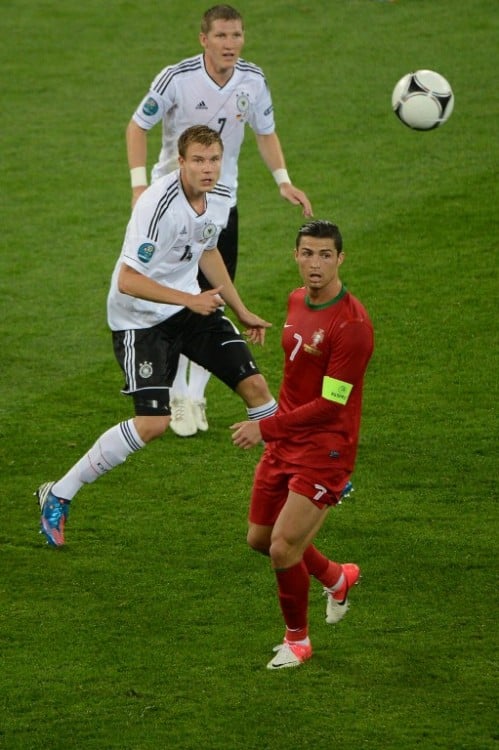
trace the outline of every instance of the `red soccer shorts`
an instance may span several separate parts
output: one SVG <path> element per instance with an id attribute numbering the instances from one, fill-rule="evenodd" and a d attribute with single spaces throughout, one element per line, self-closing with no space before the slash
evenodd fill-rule
<path id="1" fill-rule="evenodd" d="M 344 470 L 336 470 L 313 468 L 288 463 L 274 456 L 269 449 L 266 449 L 256 468 L 255 473 L 249 512 L 249 522 L 272 527 L 287 499 L 289 491 L 305 496 L 320 509 L 338 504 L 341 498 L 342 493 L 349 479 L 350 473 Z"/>

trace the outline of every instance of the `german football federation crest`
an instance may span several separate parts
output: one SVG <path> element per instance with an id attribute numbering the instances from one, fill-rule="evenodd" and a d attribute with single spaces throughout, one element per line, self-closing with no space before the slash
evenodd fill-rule
<path id="1" fill-rule="evenodd" d="M 245 121 L 248 113 L 250 104 L 249 95 L 246 93 L 238 93 L 236 99 L 236 106 L 239 113 L 236 117 L 241 121 Z"/>
<path id="2" fill-rule="evenodd" d="M 202 232 L 202 238 L 205 240 L 211 239 L 216 233 L 217 229 L 216 225 L 212 222 L 208 222 L 208 223 L 204 225 Z"/>
<path id="3" fill-rule="evenodd" d="M 325 333 L 323 329 L 317 329 L 312 336 L 311 344 L 304 344 L 304 350 L 308 353 L 312 354 L 316 356 L 321 356 L 322 352 L 319 348 L 320 344 L 323 342 Z"/>
<path id="4" fill-rule="evenodd" d="M 139 374 L 141 378 L 146 379 L 150 378 L 153 374 L 153 370 L 152 363 L 146 361 L 139 364 Z"/>

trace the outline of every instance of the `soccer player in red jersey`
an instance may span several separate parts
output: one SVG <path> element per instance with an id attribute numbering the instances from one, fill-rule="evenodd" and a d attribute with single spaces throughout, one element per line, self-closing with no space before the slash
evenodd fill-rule
<path id="1" fill-rule="evenodd" d="M 348 590 L 359 580 L 360 568 L 352 563 L 342 564 L 329 560 L 312 543 L 331 508 L 351 491 L 350 477 L 355 463 L 361 417 L 363 380 L 373 349 L 373 327 L 365 308 L 342 284 L 339 273 L 344 257 L 341 233 L 336 225 L 320 219 L 303 224 L 298 233 L 295 248 L 295 258 L 304 286 L 290 293 L 282 338 L 285 360 L 278 410 L 274 415 L 256 422 L 240 422 L 232 426 L 234 444 L 246 450 L 265 440 L 266 447 L 256 469 L 249 513 L 248 542 L 253 549 L 269 555 L 277 581 L 279 600 L 286 628 L 284 640 L 267 666 L 271 669 L 298 666 L 313 655 L 308 632 L 308 599 L 310 574 L 323 583 L 327 596 L 327 623 L 337 623 L 348 610 Z"/>

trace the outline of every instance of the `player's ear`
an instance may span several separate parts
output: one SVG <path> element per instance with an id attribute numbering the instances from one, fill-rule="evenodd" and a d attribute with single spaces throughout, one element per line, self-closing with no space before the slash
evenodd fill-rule
<path id="1" fill-rule="evenodd" d="M 343 263 L 345 256 L 342 250 L 338 255 L 338 265 L 340 265 Z"/>

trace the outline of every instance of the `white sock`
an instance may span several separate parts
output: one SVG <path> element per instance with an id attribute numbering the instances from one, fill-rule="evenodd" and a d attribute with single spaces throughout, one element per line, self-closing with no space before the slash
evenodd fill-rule
<path id="1" fill-rule="evenodd" d="M 277 408 L 277 402 L 272 398 L 269 402 L 260 406 L 256 407 L 248 407 L 247 410 L 248 418 L 251 420 L 257 420 L 261 419 L 265 417 L 272 416 L 276 412 Z"/>
<path id="2" fill-rule="evenodd" d="M 170 399 L 178 397 L 187 397 L 189 394 L 189 390 L 187 380 L 187 371 L 189 363 L 189 359 L 184 355 L 181 354 L 179 358 L 178 366 L 176 375 L 170 391 Z"/>
<path id="3" fill-rule="evenodd" d="M 211 376 L 210 372 L 195 362 L 191 361 L 189 376 L 189 384 L 188 389 L 191 400 L 196 401 L 203 400 L 206 387 Z"/>
<path id="4" fill-rule="evenodd" d="M 132 419 L 116 425 L 101 435 L 90 449 L 53 487 L 52 491 L 55 496 L 70 500 L 74 497 L 84 484 L 92 483 L 101 476 L 125 461 L 129 455 L 143 448 L 145 444 L 139 436 Z"/>

